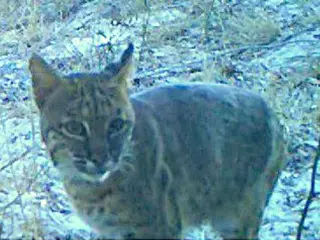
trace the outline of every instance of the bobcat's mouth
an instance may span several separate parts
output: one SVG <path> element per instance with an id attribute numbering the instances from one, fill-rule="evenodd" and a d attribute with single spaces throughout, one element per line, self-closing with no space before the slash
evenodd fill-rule
<path id="1" fill-rule="evenodd" d="M 102 161 L 100 162 L 105 162 L 105 164 L 95 161 L 89 160 L 91 159 L 86 159 L 75 157 L 73 157 L 75 166 L 78 171 L 86 175 L 90 178 L 92 178 L 96 180 L 102 178 L 109 172 L 115 170 L 116 166 L 115 162 L 111 160 L 106 161 Z"/>
<path id="2" fill-rule="evenodd" d="M 83 179 L 96 182 L 103 182 L 109 177 L 109 173 L 119 170 L 125 175 L 129 174 L 132 172 L 137 171 L 130 160 L 130 155 L 126 155 L 118 161 L 114 160 L 115 159 L 110 156 L 106 159 L 98 161 L 94 159 L 93 160 L 86 158 L 82 156 L 78 156 L 75 154 L 70 154 L 71 159 L 73 159 L 73 167 L 79 174 Z"/>

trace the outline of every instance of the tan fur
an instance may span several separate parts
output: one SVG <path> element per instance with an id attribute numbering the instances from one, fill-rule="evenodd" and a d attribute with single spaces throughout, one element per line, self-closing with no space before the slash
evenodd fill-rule
<path id="1" fill-rule="evenodd" d="M 189 227 L 196 227 L 204 223 L 209 223 L 225 238 L 257 238 L 258 230 L 262 214 L 278 176 L 285 163 L 284 159 L 285 147 L 282 130 L 274 114 L 263 99 L 252 92 L 232 87 L 210 84 L 178 84 L 155 87 L 131 96 L 127 94 L 132 68 L 133 45 L 130 45 L 119 61 L 108 66 L 103 73 L 84 73 L 61 76 L 48 66 L 39 56 L 35 55 L 31 58 L 30 62 L 35 98 L 41 113 L 41 132 L 53 162 L 62 175 L 66 190 L 79 214 L 91 227 L 106 237 L 117 238 L 177 238 Z"/>

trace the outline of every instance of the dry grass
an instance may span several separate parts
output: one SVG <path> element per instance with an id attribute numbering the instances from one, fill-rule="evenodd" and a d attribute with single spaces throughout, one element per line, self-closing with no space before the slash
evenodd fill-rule
<path id="1" fill-rule="evenodd" d="M 229 85 L 233 85 L 234 60 L 228 55 L 210 60 L 208 55 L 215 55 L 210 49 L 214 48 L 224 52 L 235 47 L 251 45 L 265 45 L 277 40 L 281 33 L 279 25 L 270 14 L 261 9 L 231 13 L 228 1 L 194 0 L 189 1 L 190 9 L 184 18 L 174 19 L 170 24 L 159 27 L 149 26 L 149 19 L 170 5 L 172 1 L 140 0 L 130 0 L 121 5 L 114 1 L 114 7 L 111 12 L 104 13 L 106 17 L 119 22 L 138 17 L 141 13 L 144 17 L 143 33 L 144 45 L 140 48 L 145 52 L 153 48 L 168 45 L 178 48 L 176 38 L 188 38 L 188 30 L 193 29 L 200 33 L 199 46 L 207 50 L 203 57 L 204 61 L 203 72 L 195 74 L 189 81 L 212 81 L 216 82 L 229 81 Z M 87 1 L 51 0 L 0 0 L 0 19 L 4 20 L 0 31 L 1 35 L 0 44 L 5 46 L 9 43 L 18 47 L 17 53 L 25 56 L 32 49 L 37 50 L 46 45 L 46 41 L 59 33 L 63 26 L 63 21 L 82 3 Z M 15 218 L 12 214 L 12 205 L 18 205 L 24 221 L 21 225 L 24 235 L 29 238 L 34 237 L 43 237 L 40 213 L 40 206 L 33 204 L 29 210 L 32 214 L 25 214 L 25 206 L 39 189 L 32 191 L 36 188 L 39 175 L 47 173 L 31 156 L 20 155 L 7 169 L 11 177 L 1 169 L 4 165 L 0 164 L 0 178 L 11 184 L 6 185 L 0 182 L 0 191 L 7 191 L 8 187 L 16 192 L 16 199 L 9 199 L 5 204 L 9 204 L 8 208 L 3 208 L 2 202 L 0 208 L 0 219 L 11 217 L 13 222 Z M 280 117 L 291 124 L 295 124 L 289 112 L 282 112 L 288 106 L 279 100 L 285 91 L 296 92 L 297 85 L 306 83 L 310 79 L 320 79 L 320 68 L 319 59 L 311 58 L 304 65 L 296 69 L 287 76 L 281 75 L 261 69 L 253 69 L 245 74 L 261 79 L 261 76 L 265 76 L 269 83 L 266 90 L 266 96 L 273 105 Z M 23 117 L 28 119 L 32 135 L 39 144 L 40 139 L 38 127 L 35 123 L 37 115 L 34 104 L 22 102 L 19 107 L 15 107 L 10 110 L 1 109 L 2 136 L 0 136 L 0 151 L 10 155 L 8 142 L 10 138 L 9 130 L 11 126 L 7 120 L 22 121 Z M 105 49 L 98 49 L 93 43 L 90 56 L 84 56 L 89 59 L 85 63 L 80 53 L 72 52 L 74 57 L 68 61 L 68 69 L 62 70 L 75 72 L 82 70 L 89 71 L 103 65 L 111 59 Z M 312 14 L 301 20 L 306 25 L 319 22 L 319 8 L 311 4 L 311 8 L 317 14 Z M 300 119 L 307 121 L 314 121 L 314 118 L 310 119 L 310 113 L 301 112 L 297 111 Z M 298 106 L 302 100 L 293 97 L 288 104 L 292 106 Z M 96 10 L 103 12 L 106 2 L 100 0 Z M 9 54 L 8 48 L 0 47 L 0 55 Z M 27 153 L 36 156 L 40 149 Z M 1 237 L 1 220 L 0 222 L 0 239 Z M 147 57 L 145 61 L 151 61 Z M 6 220 L 3 224 L 7 224 Z"/>
<path id="2" fill-rule="evenodd" d="M 280 28 L 278 24 L 274 21 L 272 16 L 268 15 L 263 9 L 257 9 L 252 12 L 238 12 L 231 16 L 226 20 L 224 29 L 226 29 L 225 36 L 224 40 L 228 43 L 239 45 L 247 45 L 268 44 L 276 40 L 280 35 Z"/>

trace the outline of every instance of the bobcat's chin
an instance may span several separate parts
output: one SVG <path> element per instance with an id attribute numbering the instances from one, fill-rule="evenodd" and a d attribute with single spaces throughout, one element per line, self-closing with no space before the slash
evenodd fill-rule
<path id="1" fill-rule="evenodd" d="M 109 172 L 113 170 L 113 168 L 103 167 L 100 168 L 95 166 L 94 166 L 85 169 L 77 168 L 78 176 L 84 180 L 86 181 L 95 182 L 102 182 L 108 176 Z"/>
<path id="2" fill-rule="evenodd" d="M 59 170 L 59 171 L 62 176 L 64 180 L 70 181 L 75 181 L 81 183 L 81 182 L 83 183 L 87 182 L 88 183 L 102 183 L 102 179 L 106 179 L 109 174 L 109 172 L 105 172 L 104 174 L 100 173 L 92 174 L 93 173 L 89 174 L 90 173 L 80 171 L 76 169 L 73 169 L 72 173 L 71 171 L 67 172 L 63 170 Z"/>
<path id="3" fill-rule="evenodd" d="M 91 175 L 93 174 L 80 173 L 81 178 L 86 181 L 88 181 L 94 183 L 99 183 L 104 181 L 100 180 L 104 178 L 105 180 L 105 177 L 103 176 L 107 174 L 108 176 L 108 172 L 104 173 L 106 174 L 101 174 Z"/>

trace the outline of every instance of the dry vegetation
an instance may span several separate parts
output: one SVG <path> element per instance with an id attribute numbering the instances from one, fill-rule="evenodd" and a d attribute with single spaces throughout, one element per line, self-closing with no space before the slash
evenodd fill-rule
<path id="1" fill-rule="evenodd" d="M 190 0 L 187 14 L 174 16 L 169 23 L 163 24 L 160 16 L 158 20 L 159 25 L 151 25 L 150 21 L 156 18 L 157 14 L 165 9 L 174 13 L 173 1 L 139 0 L 131 0 L 119 5 L 120 1 L 114 1 L 112 10 L 105 11 L 105 1 L 100 1 L 95 5 L 97 12 L 106 18 L 110 18 L 114 25 L 132 21 L 139 18 L 143 20 L 140 28 L 142 32 L 138 66 L 153 66 L 149 50 L 155 48 L 164 48 L 170 46 L 179 54 L 190 37 L 190 29 L 193 29 L 198 49 L 204 49 L 202 71 L 194 71 L 182 77 L 191 81 L 207 81 L 226 82 L 231 85 L 235 83 L 240 71 L 236 65 L 239 60 L 234 58 L 235 54 L 242 50 L 252 49 L 257 51 L 249 51 L 243 57 L 253 59 L 259 62 L 259 55 L 265 46 L 276 45 L 284 30 L 280 22 L 276 20 L 274 14 L 261 8 L 247 9 L 242 10 L 235 8 L 228 1 Z M 12 215 L 17 205 L 25 221 L 20 224 L 25 236 L 40 238 L 44 237 L 42 232 L 43 226 L 41 214 L 49 199 L 41 199 L 42 205 L 31 202 L 43 189 L 40 179 L 45 179 L 51 165 L 42 165 L 35 159 L 35 155 L 41 153 L 46 156 L 41 146 L 35 106 L 32 102 L 25 101 L 1 107 L 0 112 L 0 121 L 1 125 L 0 144 L 1 160 L 8 157 L 9 161 L 0 161 L 0 195 L 11 189 L 15 189 L 16 197 L 0 203 L 0 239 L 2 230 L 3 224 L 14 224 L 16 216 Z M 15 46 L 16 54 L 26 59 L 31 51 L 38 51 L 44 46 L 48 45 L 51 39 L 61 40 L 64 30 L 64 23 L 77 12 L 81 4 L 92 1 L 86 0 L 71 1 L 67 0 L 0 0 L 0 17 L 1 21 L 0 30 L 0 56 L 12 54 L 11 46 Z M 264 94 L 271 101 L 279 115 L 287 125 L 313 121 L 317 116 L 317 104 L 314 104 L 314 111 L 310 112 L 297 111 L 294 113 L 282 110 L 287 108 L 282 101 L 278 100 L 284 92 L 296 93 L 298 87 L 309 82 L 319 85 L 320 73 L 320 57 L 306 58 L 305 64 L 291 69 L 288 75 L 276 72 L 271 72 L 261 67 L 247 70 L 246 75 L 258 81 L 252 83 L 252 88 L 262 91 L 258 80 L 267 81 Z M 84 56 L 77 52 L 72 52 L 73 57 L 62 68 L 64 72 L 95 69 L 111 59 L 114 55 L 112 50 L 118 46 L 110 44 L 106 48 L 99 49 L 93 44 L 90 55 Z M 26 153 L 21 153 L 21 149 L 9 149 L 8 144 L 14 131 L 21 128 L 31 131 L 33 140 Z M 319 6 L 315 6 L 314 1 L 300 1 L 301 6 L 310 8 L 309 14 L 303 17 L 299 16 L 302 27 L 320 22 Z M 291 106 L 298 106 L 303 100 L 292 97 L 287 104 Z M 17 146 L 26 146 L 21 141 Z M 300 115 L 293 118 L 292 114 Z"/>

